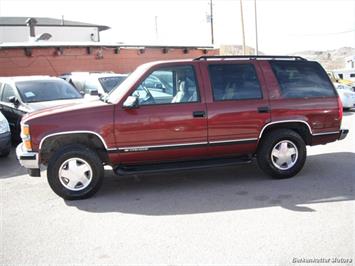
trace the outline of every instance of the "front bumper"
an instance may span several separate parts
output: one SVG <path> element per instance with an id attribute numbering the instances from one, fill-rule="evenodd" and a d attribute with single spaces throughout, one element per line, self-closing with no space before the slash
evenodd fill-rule
<path id="1" fill-rule="evenodd" d="M 348 129 L 341 129 L 339 135 L 338 140 L 340 140 L 344 139 L 347 135 L 349 131 Z"/>
<path id="2" fill-rule="evenodd" d="M 23 147 L 23 143 L 21 143 L 17 146 L 16 151 L 17 159 L 18 159 L 20 164 L 24 167 L 28 169 L 39 169 L 39 154 L 36 152 L 32 152 L 28 151 Z"/>

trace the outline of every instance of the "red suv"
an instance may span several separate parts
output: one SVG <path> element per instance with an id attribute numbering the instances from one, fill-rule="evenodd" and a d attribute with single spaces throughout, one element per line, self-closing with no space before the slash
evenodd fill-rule
<path id="1" fill-rule="evenodd" d="M 336 92 L 324 69 L 316 62 L 308 61 L 300 57 L 276 56 L 205 56 L 190 60 L 182 60 L 147 63 L 139 67 L 116 89 L 105 98 L 97 101 L 42 110 L 26 115 L 22 121 L 22 142 L 17 148 L 17 156 L 21 164 L 28 169 L 31 176 L 40 176 L 40 164 L 47 166 L 48 182 L 55 193 L 66 199 L 86 198 L 94 194 L 101 185 L 104 173 L 104 165 L 111 165 L 117 174 L 132 174 L 201 167 L 208 167 L 251 162 L 254 157 L 263 171 L 275 178 L 285 178 L 293 176 L 302 169 L 306 158 L 306 145 L 326 144 L 344 138 L 349 130 L 341 130 L 342 107 Z"/>

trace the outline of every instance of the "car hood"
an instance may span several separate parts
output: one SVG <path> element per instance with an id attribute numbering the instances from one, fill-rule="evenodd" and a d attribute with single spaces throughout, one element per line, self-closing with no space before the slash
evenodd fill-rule
<path id="1" fill-rule="evenodd" d="M 23 121 L 25 122 L 30 119 L 37 118 L 50 115 L 54 115 L 60 113 L 71 112 L 73 111 L 94 108 L 100 106 L 106 105 L 108 104 L 103 102 L 98 99 L 92 100 L 91 101 L 82 99 L 75 99 L 77 100 L 71 100 L 55 101 L 51 106 L 45 103 L 49 102 L 37 103 L 31 103 L 31 107 L 36 111 L 31 112 L 27 114 L 23 117 Z"/>
<path id="2" fill-rule="evenodd" d="M 30 111 L 36 111 L 38 110 L 51 108 L 56 107 L 60 107 L 75 104 L 79 104 L 86 100 L 82 99 L 71 99 L 69 100 L 57 100 L 53 101 L 37 102 L 29 103 L 25 104 L 32 110 Z"/>

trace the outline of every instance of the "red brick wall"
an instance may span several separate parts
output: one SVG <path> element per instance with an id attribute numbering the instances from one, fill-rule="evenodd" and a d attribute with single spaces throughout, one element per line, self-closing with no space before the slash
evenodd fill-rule
<path id="1" fill-rule="evenodd" d="M 90 55 L 86 47 L 63 48 L 62 53 L 55 48 L 40 47 L 31 48 L 31 56 L 26 56 L 24 48 L 0 48 L 0 76 L 38 75 L 51 75 L 55 76 L 66 72 L 79 71 L 113 71 L 119 73 L 127 73 L 132 71 L 139 65 L 146 62 L 161 60 L 192 58 L 204 55 L 218 55 L 220 50 L 205 50 L 206 54 L 200 49 L 189 49 L 188 53 L 184 53 L 184 49 L 180 48 L 170 48 L 167 53 L 163 53 L 163 48 L 145 48 L 144 50 L 123 48 L 122 47 L 116 55 L 114 48 L 102 48 L 92 47 Z"/>

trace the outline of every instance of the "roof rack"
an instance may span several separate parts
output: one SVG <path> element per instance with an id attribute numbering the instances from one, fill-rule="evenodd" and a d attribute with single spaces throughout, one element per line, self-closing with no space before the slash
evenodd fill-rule
<path id="1" fill-rule="evenodd" d="M 249 60 L 268 59 L 272 60 L 283 59 L 283 60 L 287 59 L 291 60 L 292 59 L 296 61 L 297 60 L 302 61 L 306 61 L 308 60 L 304 58 L 299 56 L 286 56 L 266 55 L 220 55 L 222 56 L 216 55 L 218 56 L 202 56 L 194 59 L 194 61 L 204 60 L 213 59 L 244 59 Z"/>

